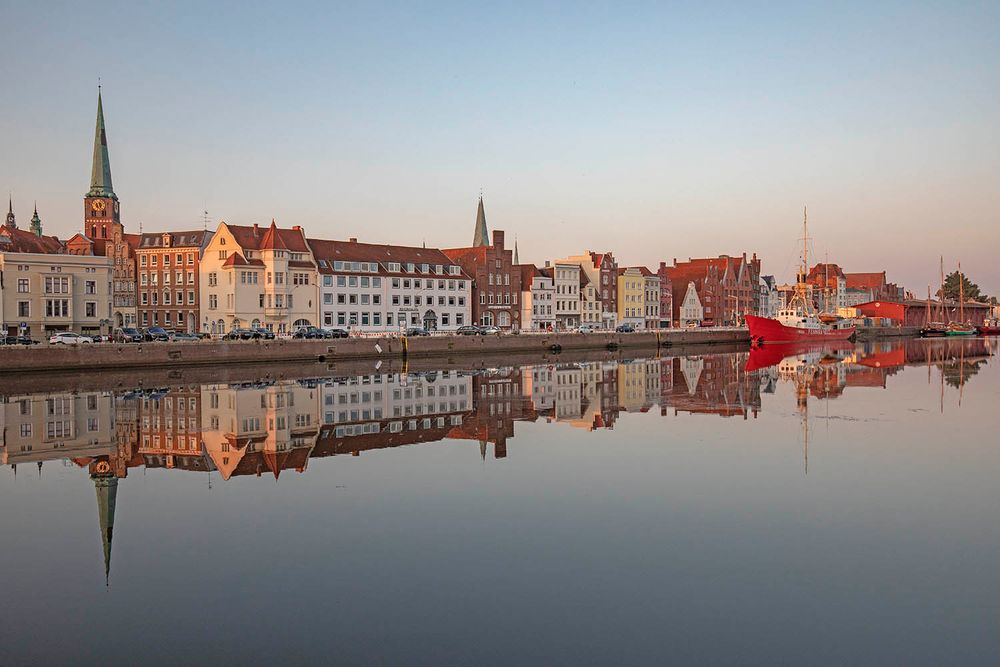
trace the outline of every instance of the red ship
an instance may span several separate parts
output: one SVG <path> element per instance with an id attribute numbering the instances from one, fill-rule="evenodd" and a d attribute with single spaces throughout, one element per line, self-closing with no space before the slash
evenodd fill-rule
<path id="1" fill-rule="evenodd" d="M 835 315 L 827 313 L 817 313 L 806 280 L 808 261 L 808 235 L 807 218 L 804 211 L 804 227 L 802 263 L 798 273 L 795 290 L 787 305 L 778 312 L 775 318 L 761 317 L 747 314 L 745 318 L 749 329 L 751 340 L 757 343 L 781 343 L 811 341 L 841 341 L 851 339 L 855 334 L 855 327 L 850 322 Z M 829 298 L 823 300 L 828 303 Z"/>

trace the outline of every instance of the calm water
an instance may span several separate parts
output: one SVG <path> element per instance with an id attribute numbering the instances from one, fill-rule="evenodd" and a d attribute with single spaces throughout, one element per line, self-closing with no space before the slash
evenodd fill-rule
<path id="1" fill-rule="evenodd" d="M 102 389 L 100 377 L 2 382 L 3 469 L 0 473 L 0 532 L 4 537 L 0 664 L 629 664 L 996 664 L 1000 656 L 1000 442 L 997 426 L 1000 379 L 993 341 L 958 339 L 869 345 L 842 349 L 743 352 L 622 360 L 600 355 L 518 367 L 396 372 L 384 367 L 348 377 L 317 365 L 308 376 L 261 380 L 251 377 L 137 389 L 120 380 Z"/>

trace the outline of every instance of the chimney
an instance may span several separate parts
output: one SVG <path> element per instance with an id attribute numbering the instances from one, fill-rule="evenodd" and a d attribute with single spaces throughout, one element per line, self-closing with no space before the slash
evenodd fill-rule
<path id="1" fill-rule="evenodd" d="M 293 225 L 292 230 L 299 232 L 301 231 L 301 226 L 299 225 Z"/>
<path id="2" fill-rule="evenodd" d="M 350 243 L 356 243 L 358 242 L 356 237 L 350 237 L 349 240 Z"/>
<path id="3" fill-rule="evenodd" d="M 551 262 L 548 260 L 546 260 L 544 264 L 545 269 L 546 268 L 550 268 L 551 266 Z"/>
<path id="4" fill-rule="evenodd" d="M 660 269 L 662 270 L 666 268 L 666 264 L 664 261 L 660 261 L 659 264 Z"/>
<path id="5" fill-rule="evenodd" d="M 253 223 L 253 234 L 254 238 L 259 238 L 259 227 L 257 223 Z"/>
<path id="6" fill-rule="evenodd" d="M 492 245 L 496 247 L 501 250 L 505 249 L 504 248 L 504 232 L 501 230 L 493 230 L 493 240 Z"/>

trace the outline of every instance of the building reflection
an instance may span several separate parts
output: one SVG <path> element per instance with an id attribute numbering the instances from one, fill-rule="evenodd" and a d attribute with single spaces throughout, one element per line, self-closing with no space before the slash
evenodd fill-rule
<path id="1" fill-rule="evenodd" d="M 613 428 L 624 413 L 651 413 L 756 418 L 762 409 L 762 395 L 773 394 L 782 383 L 793 384 L 797 410 L 807 416 L 808 399 L 836 399 L 854 387 L 886 389 L 887 380 L 906 366 L 927 366 L 929 379 L 935 368 L 943 396 L 946 386 L 962 389 L 993 353 L 991 340 L 897 341 L 822 348 L 782 346 L 732 353 L 552 363 L 473 370 L 395 372 L 147 388 L 128 391 L 78 392 L 73 390 L 27 395 L 10 394 L 0 398 L 0 460 L 15 475 L 27 465 L 41 474 L 45 462 L 56 461 L 87 470 L 95 487 L 106 574 L 110 573 L 111 551 L 119 483 L 134 467 L 208 473 L 223 479 L 304 474 L 312 460 L 446 440 L 471 441 L 482 460 L 508 458 L 517 422 L 560 424 L 590 432 Z"/>

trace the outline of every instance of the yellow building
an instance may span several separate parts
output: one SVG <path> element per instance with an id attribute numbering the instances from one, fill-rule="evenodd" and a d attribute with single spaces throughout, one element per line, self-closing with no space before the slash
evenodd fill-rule
<path id="1" fill-rule="evenodd" d="M 619 324 L 631 324 L 637 329 L 642 329 L 645 320 L 644 309 L 645 278 L 639 267 L 618 268 L 618 318 Z"/>

